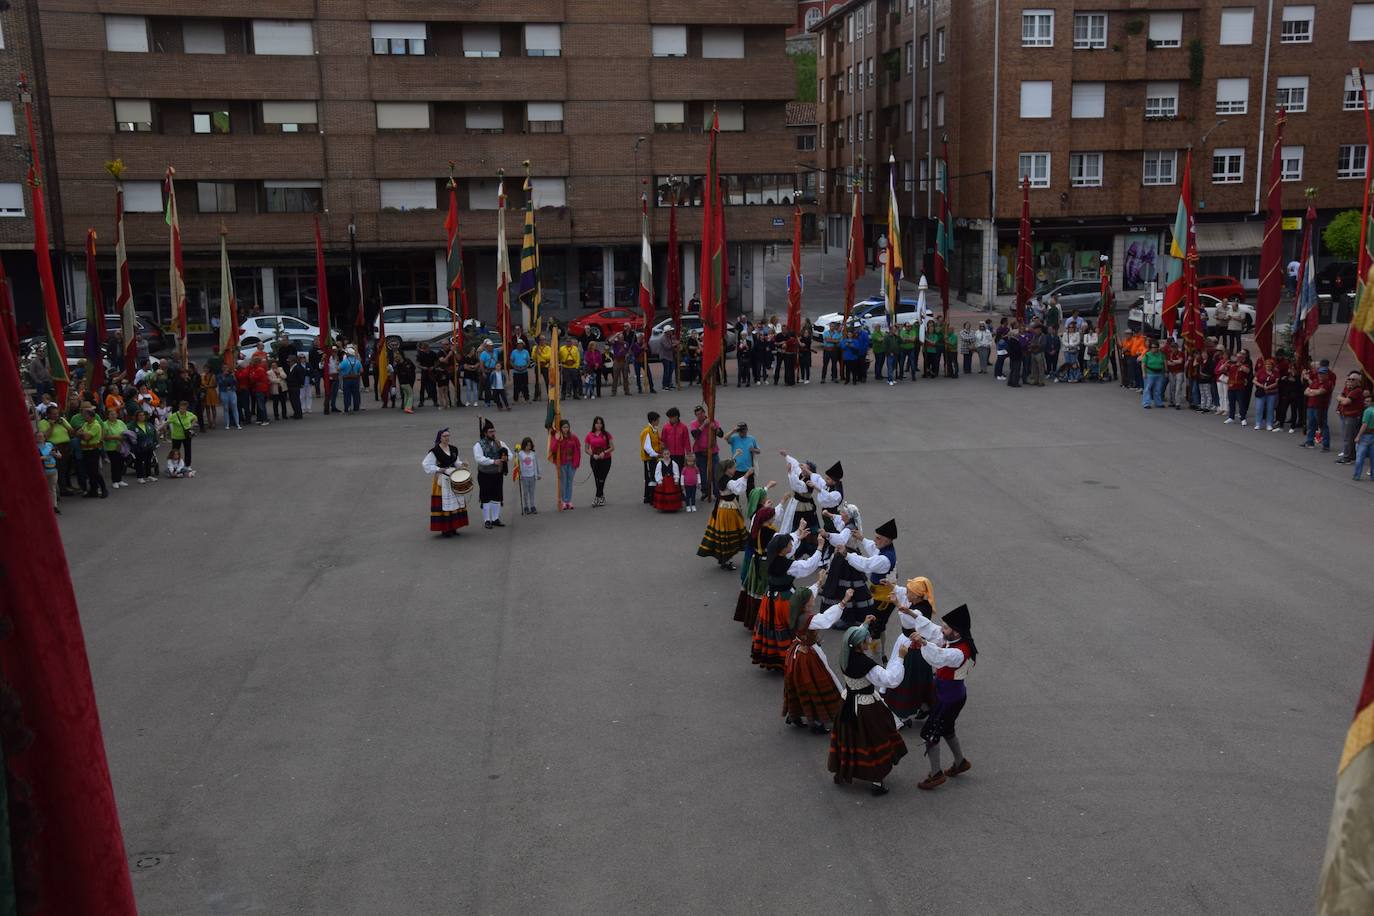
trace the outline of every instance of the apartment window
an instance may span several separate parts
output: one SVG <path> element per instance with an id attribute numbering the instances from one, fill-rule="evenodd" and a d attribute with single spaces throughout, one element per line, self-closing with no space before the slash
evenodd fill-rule
<path id="1" fill-rule="evenodd" d="M 299 133 L 302 128 L 315 129 L 318 123 L 318 113 L 316 101 L 288 101 L 286 102 L 262 102 L 262 122 L 264 126 L 270 127 L 282 133 Z"/>
<path id="2" fill-rule="evenodd" d="M 1307 111 L 1307 100 L 1309 80 L 1308 76 L 1297 76 L 1285 77 L 1281 76 L 1277 78 L 1276 91 L 1276 103 L 1279 107 L 1283 107 L 1288 113 L 1303 113 Z"/>
<path id="3" fill-rule="evenodd" d="M 904 105 L 904 131 L 908 133 L 912 132 L 914 124 L 913 123 L 914 119 L 913 104 L 911 100 L 907 100 Z"/>
<path id="4" fill-rule="evenodd" d="M 500 103 L 478 103 L 468 102 L 465 107 L 465 127 L 468 134 L 501 134 L 504 130 L 504 120 L 502 107 Z"/>
<path id="5" fill-rule="evenodd" d="M 1173 185 L 1175 182 L 1177 154 L 1177 150 L 1145 150 L 1144 155 L 1142 173 L 1142 184 L 1146 186 L 1154 186 Z"/>
<path id="6" fill-rule="evenodd" d="M 1239 148 L 1224 148 L 1214 150 L 1212 158 L 1212 184 L 1222 184 L 1241 183 L 1244 178 L 1244 150 Z"/>
<path id="7" fill-rule="evenodd" d="M 936 30 L 936 59 L 938 63 L 943 63 L 946 59 L 946 33 L 944 27 Z"/>
<path id="8" fill-rule="evenodd" d="M 1021 153 L 1018 158 L 1018 184 L 1029 178 L 1031 188 L 1048 188 L 1050 184 L 1050 152 L 1036 152 L 1034 153 Z"/>
<path id="9" fill-rule="evenodd" d="M 21 217 L 25 215 L 23 190 L 23 185 L 18 182 L 5 182 L 0 184 L 0 216 L 9 217 Z"/>
<path id="10" fill-rule="evenodd" d="M 1358 111 L 1364 103 L 1367 96 L 1374 103 L 1374 74 L 1365 74 L 1364 79 L 1364 92 L 1362 93 L 1359 81 L 1353 75 L 1346 75 L 1343 108 L 1347 111 Z M 1371 104 L 1370 108 L 1374 108 L 1374 104 Z"/>
<path id="11" fill-rule="evenodd" d="M 124 191 L 124 207 L 126 213 L 163 213 L 162 181 L 125 181 L 123 185 Z"/>
<path id="12" fill-rule="evenodd" d="M 525 55 L 529 57 L 561 57 L 561 26 L 557 23 L 552 24 L 525 24 L 524 29 Z"/>
<path id="13" fill-rule="evenodd" d="M 702 27 L 702 57 L 713 59 L 742 59 L 745 55 L 744 30 L 738 27 Z"/>
<path id="14" fill-rule="evenodd" d="M 1248 107 L 1248 78 L 1222 78 L 1217 80 L 1215 112 L 1219 114 L 1246 114 Z"/>
<path id="15" fill-rule="evenodd" d="M 526 107 L 527 132 L 532 133 L 562 133 L 564 129 L 564 108 L 562 102 L 529 102 Z"/>
<path id="16" fill-rule="evenodd" d="M 104 17 L 107 46 L 107 50 L 118 52 L 138 52 L 145 53 L 149 51 L 147 19 L 141 16 L 128 16 L 108 15 Z"/>
<path id="17" fill-rule="evenodd" d="M 930 64 L 930 41 L 928 35 L 921 35 L 920 44 L 921 68 L 928 68 Z"/>
<path id="18" fill-rule="evenodd" d="M 717 104 L 716 111 L 719 118 L 719 129 L 723 132 L 737 132 L 745 130 L 744 104 L 740 102 L 724 102 Z M 704 129 L 709 131 L 712 121 L 712 110 L 706 110 L 704 114 Z"/>
<path id="19" fill-rule="evenodd" d="M 218 213 L 230 213 L 237 212 L 235 185 L 231 182 L 196 182 L 197 209 L 201 214 Z"/>
<path id="20" fill-rule="evenodd" d="M 1149 15 L 1149 40 L 1154 48 L 1177 48 L 1181 46 L 1182 34 L 1182 12 L 1156 12 Z"/>
<path id="21" fill-rule="evenodd" d="M 463 55 L 468 58 L 499 58 L 501 51 L 500 30 L 498 25 L 488 25 L 464 24 L 462 32 Z"/>
<path id="22" fill-rule="evenodd" d="M 310 20 L 252 20 L 253 53 L 260 55 L 308 56 L 314 54 L 313 29 Z"/>
<path id="23" fill-rule="evenodd" d="M 427 26 L 423 23 L 385 22 L 372 22 L 371 30 L 373 53 L 377 55 L 426 55 L 427 39 Z"/>
<path id="24" fill-rule="evenodd" d="M 1082 50 L 1091 49 L 1105 49 L 1107 45 L 1106 37 L 1107 33 L 1107 13 L 1074 13 L 1074 49 Z"/>
<path id="25" fill-rule="evenodd" d="M 1374 40 L 1374 3 L 1356 3 L 1352 5 L 1348 41 L 1365 41 Z"/>
<path id="26" fill-rule="evenodd" d="M 150 100 L 142 99 L 117 99 L 113 101 L 117 132 L 151 132 L 153 128 L 152 104 Z"/>
<path id="27" fill-rule="evenodd" d="M 1071 92 L 1072 96 L 1071 111 L 1071 117 L 1075 119 L 1099 119 L 1105 117 L 1105 82 L 1073 82 Z"/>
<path id="28" fill-rule="evenodd" d="M 1254 13 L 1253 6 L 1242 8 L 1227 8 L 1222 10 L 1221 17 L 1219 44 L 1224 45 L 1248 45 L 1252 44 Z"/>
<path id="29" fill-rule="evenodd" d="M 1146 119 L 1164 119 L 1176 117 L 1178 112 L 1178 82 L 1149 82 L 1147 85 L 1144 115 Z"/>
<path id="30" fill-rule="evenodd" d="M 13 103 L 9 101 L 0 101 L 0 135 L 16 135 L 16 128 L 13 107 Z"/>
<path id="31" fill-rule="evenodd" d="M 683 25 L 654 25 L 652 29 L 652 53 L 654 57 L 685 57 L 687 53 L 687 27 Z"/>
<path id="32" fill-rule="evenodd" d="M 197 134 L 227 134 L 231 133 L 230 120 L 230 115 L 227 110 L 193 111 L 192 120 L 193 132 Z"/>
<path id="33" fill-rule="evenodd" d="M 1280 43 L 1311 43 L 1313 34 L 1313 24 L 1315 13 L 1315 6 L 1309 5 L 1287 5 L 1283 9 L 1280 37 Z"/>
<path id="34" fill-rule="evenodd" d="M 378 130 L 431 130 L 431 116 L 430 105 L 425 102 L 380 102 L 376 103 L 376 125 Z"/>
<path id="35" fill-rule="evenodd" d="M 1281 181 L 1288 182 L 1301 181 L 1303 176 L 1304 146 L 1283 146 L 1280 151 L 1281 165 Z"/>
<path id="36" fill-rule="evenodd" d="M 910 74 L 914 72 L 914 47 L 913 42 L 907 42 L 905 46 L 906 73 Z"/>
<path id="37" fill-rule="evenodd" d="M 654 102 L 654 119 L 656 132 L 681 132 L 686 130 L 685 102 Z"/>
<path id="38" fill-rule="evenodd" d="M 1022 47 L 1053 47 L 1053 36 L 1054 14 L 1053 10 L 1035 9 L 1022 11 Z"/>
<path id="39" fill-rule="evenodd" d="M 1342 145 L 1339 149 L 1337 178 L 1342 179 L 1363 179 L 1366 173 L 1366 169 L 1368 149 L 1366 145 Z"/>
<path id="40" fill-rule="evenodd" d="M 921 130 L 928 130 L 930 126 L 930 118 L 929 97 L 922 97 L 920 101 L 921 125 Z"/>
<path id="41" fill-rule="evenodd" d="M 1049 119 L 1052 114 L 1052 95 L 1053 83 L 1049 81 L 1021 81 L 1020 86 L 1020 118 L 1025 119 Z"/>
<path id="42" fill-rule="evenodd" d="M 531 191 L 533 204 L 536 209 L 567 206 L 566 189 L 566 179 L 562 177 L 539 177 L 531 179 Z"/>
<path id="43" fill-rule="evenodd" d="M 220 20 L 210 19 L 184 19 L 182 23 L 183 49 L 186 54 L 226 54 L 224 25 Z"/>
<path id="44" fill-rule="evenodd" d="M 936 127 L 942 127 L 945 125 L 945 93 L 937 93 L 936 98 Z"/>
<path id="45" fill-rule="evenodd" d="M 313 213 L 322 211 L 322 181 L 297 180 L 281 181 L 268 180 L 263 182 L 265 211 L 269 213 Z"/>
<path id="46" fill-rule="evenodd" d="M 1070 175 L 1072 187 L 1101 187 L 1103 183 L 1102 176 L 1103 154 L 1099 152 L 1090 152 L 1086 153 L 1070 153 Z"/>
<path id="47" fill-rule="evenodd" d="M 401 179 L 399 180 L 380 180 L 379 185 L 381 209 L 405 211 L 416 210 L 435 210 L 437 206 L 437 192 L 435 179 Z"/>

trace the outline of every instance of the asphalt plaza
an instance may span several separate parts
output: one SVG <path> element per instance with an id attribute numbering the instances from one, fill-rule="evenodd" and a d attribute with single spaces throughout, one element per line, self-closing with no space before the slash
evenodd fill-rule
<path id="1" fill-rule="evenodd" d="M 733 388 L 733 368 L 718 411 L 723 425 L 746 419 L 763 449 L 763 476 L 783 479 L 778 449 L 846 465 L 846 489 L 871 526 L 896 516 L 900 575 L 930 575 L 940 608 L 969 603 L 981 654 L 959 731 L 974 770 L 931 793 L 915 789 L 925 769 L 915 734 L 884 798 L 830 784 L 823 740 L 782 725 L 780 678 L 750 666 L 747 634 L 730 618 L 740 582 L 694 554 L 707 514 L 660 516 L 642 505 L 633 443 L 647 409 L 692 408 L 699 390 L 571 403 L 565 412 L 580 435 L 600 413 L 619 442 L 604 508 L 592 509 L 585 461 L 573 513 L 555 513 L 553 473 L 540 483 L 541 515 L 524 519 L 508 484 L 506 528 L 442 540 L 426 532 L 428 481 L 418 464 L 441 424 L 466 451 L 477 436 L 477 410 L 365 413 L 205 435 L 196 441 L 197 479 L 121 489 L 108 500 L 75 502 L 62 518 L 141 913 L 734 913 L 909 912 L 927 906 L 973 913 L 1297 913 L 1312 906 L 1337 762 L 1370 639 L 1367 563 L 1374 488 L 1286 434 L 1257 433 L 1185 411 L 1146 411 L 1120 387 L 1085 385 L 1009 390 L 985 376 L 868 387 Z M 507 444 L 541 431 L 542 404 L 492 417 Z"/>

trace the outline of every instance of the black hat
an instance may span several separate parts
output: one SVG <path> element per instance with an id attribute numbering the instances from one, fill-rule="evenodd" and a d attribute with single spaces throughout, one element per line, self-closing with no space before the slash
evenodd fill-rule
<path id="1" fill-rule="evenodd" d="M 891 519 L 876 528 L 875 533 L 891 540 L 897 539 L 898 531 L 895 519 Z"/>
<path id="2" fill-rule="evenodd" d="M 841 462 L 838 461 L 825 472 L 825 476 L 829 477 L 833 480 L 843 480 L 843 468 Z"/>
<path id="3" fill-rule="evenodd" d="M 965 637 L 971 636 L 971 623 L 969 610 L 967 604 L 962 604 L 952 610 L 944 613 L 941 617 L 941 622 L 947 625 Z"/>

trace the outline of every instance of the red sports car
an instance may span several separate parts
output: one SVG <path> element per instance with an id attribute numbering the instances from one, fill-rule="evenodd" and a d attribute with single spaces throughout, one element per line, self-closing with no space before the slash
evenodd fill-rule
<path id="1" fill-rule="evenodd" d="M 1230 276 L 1200 276 L 1197 280 L 1197 285 L 1199 292 L 1214 296 L 1220 299 L 1233 299 L 1244 302 L 1247 296 L 1247 292 L 1238 279 Z"/>
<path id="2" fill-rule="evenodd" d="M 580 316 L 569 321 L 567 327 L 569 333 L 576 337 L 586 340 L 599 340 L 606 339 L 630 327 L 640 332 L 644 326 L 644 319 L 639 311 L 627 308 L 613 307 Z"/>

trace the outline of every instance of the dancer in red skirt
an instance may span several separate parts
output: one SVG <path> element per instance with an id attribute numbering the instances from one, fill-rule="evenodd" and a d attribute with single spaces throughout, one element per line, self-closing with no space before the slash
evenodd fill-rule
<path id="1" fill-rule="evenodd" d="M 768 575 L 766 597 L 760 607 L 751 642 L 751 659 L 754 664 L 771 671 L 782 671 L 793 640 L 790 603 L 795 587 L 795 580 L 814 574 L 821 564 L 822 558 L 819 551 L 812 551 L 802 559 L 793 559 L 799 546 L 811 534 L 807 522 L 803 520 L 795 532 L 788 534 L 777 534 L 769 542 L 764 560 Z"/>
<path id="2" fill-rule="evenodd" d="M 680 470 L 676 462 L 672 460 L 669 452 L 664 450 L 654 472 L 654 483 L 652 497 L 652 503 L 655 509 L 667 513 L 675 513 L 683 508 L 683 491 L 681 485 Z"/>
<path id="3" fill-rule="evenodd" d="M 814 614 L 813 607 L 819 584 L 795 591 L 790 601 L 791 624 L 794 635 L 792 646 L 787 653 L 784 670 L 784 696 L 783 713 L 786 723 L 801 728 L 809 726 L 814 734 L 826 734 L 836 718 L 843 702 L 839 680 L 831 669 L 824 652 L 818 642 L 818 632 L 830 629 L 841 616 L 846 602 L 853 598 L 852 590 L 847 591 L 842 599 L 823 614 Z"/>
<path id="4" fill-rule="evenodd" d="M 893 714 L 882 701 L 877 691 L 897 686 L 902 681 L 904 660 L 911 643 L 906 637 L 899 638 L 895 652 L 886 666 L 879 665 L 868 653 L 879 651 L 878 641 L 869 630 L 877 617 L 868 614 L 863 623 L 847 629 L 842 647 L 841 675 L 848 692 L 831 734 L 828 767 L 836 784 L 847 784 L 856 779 L 872 782 L 872 795 L 880 796 L 889 792 L 883 782 L 892 769 L 907 753 L 906 745 L 896 728 Z"/>
<path id="5" fill-rule="evenodd" d="M 467 467 L 451 444 L 449 431 L 447 427 L 437 433 L 433 448 L 426 453 L 422 461 L 422 469 L 432 480 L 430 503 L 430 530 L 447 538 L 456 536 L 460 529 L 468 525 L 466 495 L 455 492 L 450 477 L 455 470 Z"/>

